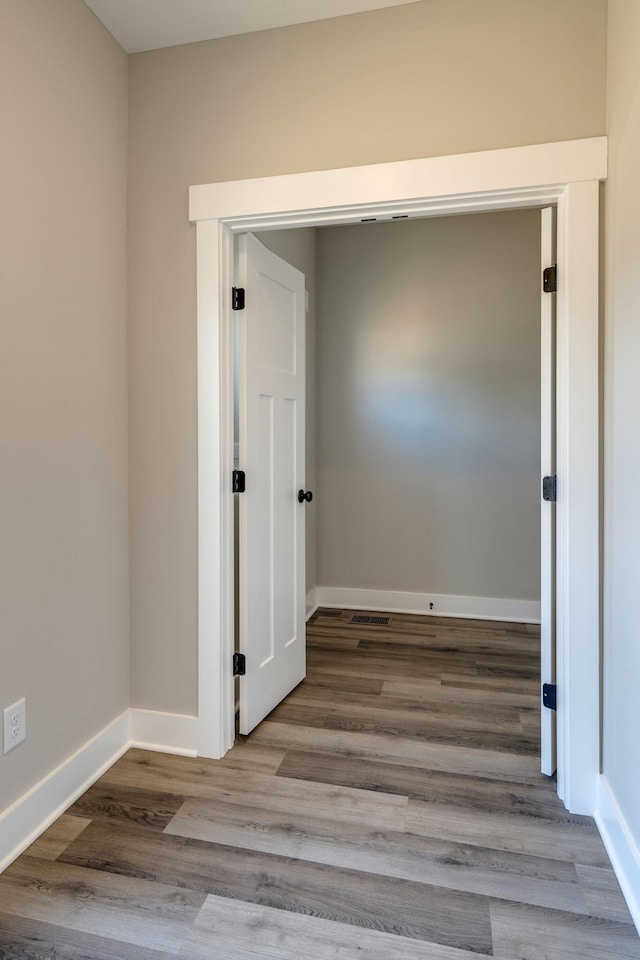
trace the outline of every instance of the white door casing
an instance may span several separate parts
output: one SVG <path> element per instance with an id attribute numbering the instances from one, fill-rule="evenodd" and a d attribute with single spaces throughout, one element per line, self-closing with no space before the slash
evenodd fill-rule
<path id="1" fill-rule="evenodd" d="M 190 188 L 189 219 L 197 224 L 198 425 L 198 723 L 200 756 L 221 757 L 232 746 L 234 735 L 234 699 L 231 663 L 234 644 L 233 521 L 233 376 L 231 289 L 233 282 L 234 234 L 255 230 L 361 221 L 365 218 L 389 219 L 393 216 L 425 216 L 556 205 L 559 283 L 557 298 L 557 466 L 559 494 L 556 507 L 558 743 L 558 794 L 573 813 L 593 813 L 599 772 L 599 625 L 600 617 L 598 359 L 599 325 L 599 182 L 607 176 L 607 139 L 599 137 L 458 155 L 195 186 Z"/>
<path id="2" fill-rule="evenodd" d="M 240 732 L 247 735 L 305 676 L 305 509 L 298 499 L 298 490 L 304 486 L 305 453 L 305 275 L 268 250 L 250 233 L 239 237 L 238 285 L 245 289 L 245 308 L 239 312 L 239 426 L 240 464 L 246 475 L 246 490 L 239 498 L 239 624 L 240 650 L 246 656 L 246 675 L 240 678 Z"/>
<path id="3" fill-rule="evenodd" d="M 555 325 L 555 292 L 544 292 L 542 279 L 544 269 L 556 263 L 556 239 L 555 208 L 547 207 L 541 211 L 541 458 L 541 477 L 554 476 L 556 472 L 555 389 L 556 374 Z M 556 660 L 555 589 L 556 569 L 555 503 L 541 498 L 541 683 L 556 684 Z M 557 766 L 557 740 L 556 711 L 543 705 L 541 696 L 541 773 L 552 776 Z"/>

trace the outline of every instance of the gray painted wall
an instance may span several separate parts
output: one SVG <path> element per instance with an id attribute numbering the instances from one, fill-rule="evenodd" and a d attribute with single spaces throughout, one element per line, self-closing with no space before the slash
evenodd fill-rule
<path id="1" fill-rule="evenodd" d="M 0 760 L 0 812 L 129 706 L 129 606 L 127 460 L 126 206 L 127 200 L 127 56 L 81 0 L 0 2 L 0 206 L 0 710 L 25 695 L 27 702 L 27 741 Z"/>
<path id="2" fill-rule="evenodd" d="M 448 154 L 600 135 L 605 127 L 606 0 L 427 0 L 390 9 L 136 55 L 130 58 L 129 275 L 129 370 L 132 638 L 132 697 L 134 706 L 186 714 L 197 713 L 197 533 L 195 231 L 187 222 L 187 188 L 192 184 Z"/>
<path id="3" fill-rule="evenodd" d="M 539 599 L 540 421 L 540 211 L 525 211 L 319 229 L 318 236 L 318 577 L 320 586 L 354 587 L 533 600 Z"/>
<path id="4" fill-rule="evenodd" d="M 638 177 L 640 155 L 640 7 L 636 0 L 614 0 L 610 3 L 608 92 L 609 178 L 606 189 L 606 235 L 607 247 L 606 272 L 605 525 L 603 763 L 604 775 L 624 817 L 637 849 L 640 845 L 640 563 L 640 443 L 638 425 L 640 398 L 637 361 L 640 356 L 640 286 L 638 268 L 640 261 L 640 188 Z"/>

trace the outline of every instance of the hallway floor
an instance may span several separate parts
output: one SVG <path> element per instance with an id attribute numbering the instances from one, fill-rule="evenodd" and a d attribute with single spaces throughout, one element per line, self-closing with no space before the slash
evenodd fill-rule
<path id="1" fill-rule="evenodd" d="M 320 610 L 308 625 L 308 677 L 249 737 L 241 739 L 223 761 L 216 762 L 131 750 L 0 877 L 0 957 L 58 960 L 259 960 L 469 960 L 479 954 L 514 960 L 611 960 L 640 958 L 640 943 L 592 819 L 568 814 L 555 794 L 555 784 L 539 774 L 539 640 L 536 627 L 393 614 L 389 625 L 353 624 L 350 611 Z"/>

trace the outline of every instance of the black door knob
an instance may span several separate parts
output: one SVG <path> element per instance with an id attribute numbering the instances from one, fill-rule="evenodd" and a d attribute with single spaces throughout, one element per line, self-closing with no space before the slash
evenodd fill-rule
<path id="1" fill-rule="evenodd" d="M 313 498 L 313 493 L 310 491 L 305 491 L 301 489 L 298 492 L 298 500 L 300 503 L 307 502 L 311 502 Z"/>

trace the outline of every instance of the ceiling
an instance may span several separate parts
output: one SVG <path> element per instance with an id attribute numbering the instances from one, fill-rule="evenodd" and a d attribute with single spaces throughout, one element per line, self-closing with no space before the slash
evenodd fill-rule
<path id="1" fill-rule="evenodd" d="M 419 0 L 84 0 L 126 51 L 131 53 L 246 33 L 400 5 Z"/>

